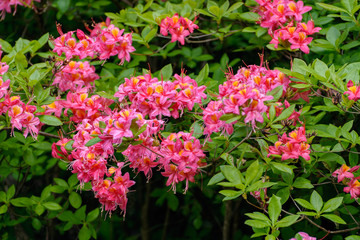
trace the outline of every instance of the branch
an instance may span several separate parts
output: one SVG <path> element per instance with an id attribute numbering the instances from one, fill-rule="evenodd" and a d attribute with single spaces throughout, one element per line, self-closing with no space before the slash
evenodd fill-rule
<path id="1" fill-rule="evenodd" d="M 142 144 L 139 145 L 145 148 L 155 154 L 163 158 L 164 158 L 164 156 L 158 153 L 153 150 Z"/>
<path id="2" fill-rule="evenodd" d="M 335 234 L 348 232 L 360 229 L 360 226 L 355 227 L 348 229 L 339 230 L 333 231 L 328 230 L 321 226 L 316 223 L 306 216 L 304 216 L 306 220 L 307 220 L 312 224 L 322 230 L 330 234 Z"/>
<path id="3" fill-rule="evenodd" d="M 242 143 L 248 139 L 249 139 L 249 138 L 252 134 L 253 132 L 253 128 L 246 137 L 235 146 L 226 153 L 229 154 L 238 148 Z M 219 157 L 212 161 L 219 161 L 217 160 L 221 159 L 221 157 L 222 153 Z"/>

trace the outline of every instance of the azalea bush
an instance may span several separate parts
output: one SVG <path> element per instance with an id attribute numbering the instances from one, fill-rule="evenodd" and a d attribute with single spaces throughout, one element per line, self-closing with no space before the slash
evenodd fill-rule
<path id="1" fill-rule="evenodd" d="M 222 1 L 70 1 L 40 1 L 3 1 L 0 5 L 2 31 L 0 73 L 0 175 L 2 184 L 0 191 L 0 228 L 3 239 L 61 238 L 98 239 L 122 238 L 127 239 L 207 238 L 238 239 L 359 239 L 360 178 L 358 121 L 360 92 L 359 17 L 360 4 L 355 0 L 343 0 L 339 2 L 272 0 Z M 15 28 L 11 30 L 6 26 L 19 24 L 28 18 L 25 29 Z"/>

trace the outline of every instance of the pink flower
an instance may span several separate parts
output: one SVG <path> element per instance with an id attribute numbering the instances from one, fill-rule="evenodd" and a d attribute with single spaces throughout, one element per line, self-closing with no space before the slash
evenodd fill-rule
<path id="1" fill-rule="evenodd" d="M 199 27 L 192 21 L 186 18 L 180 17 L 180 19 L 178 14 L 176 14 L 172 16 L 174 17 L 167 17 L 161 21 L 160 26 L 160 33 L 165 36 L 167 36 L 168 32 L 172 35 L 171 42 L 179 41 L 183 46 L 185 43 L 185 38 L 196 29 Z"/>
<path id="2" fill-rule="evenodd" d="M 314 237 L 309 236 L 307 233 L 303 232 L 302 232 L 297 233 L 302 237 L 302 240 L 316 240 L 316 238 Z M 298 240 L 296 238 L 292 238 L 289 240 Z"/>
<path id="3" fill-rule="evenodd" d="M 300 25 L 307 35 L 311 35 L 320 31 L 322 29 L 319 27 L 314 27 L 315 25 L 314 26 L 314 21 L 310 20 L 309 20 L 307 24 L 305 23 L 300 23 Z"/>
<path id="4" fill-rule="evenodd" d="M 354 177 L 353 172 L 357 171 L 360 167 L 360 166 L 356 166 L 351 168 L 349 167 L 345 164 L 343 164 L 340 168 L 333 172 L 332 175 L 333 177 L 337 177 L 338 178 L 338 182 L 340 182 L 344 180 L 344 178 L 348 178 L 350 179 Z"/>
<path id="5" fill-rule="evenodd" d="M 354 84 L 352 80 L 350 80 L 347 84 L 348 91 L 345 91 L 344 94 L 349 94 L 348 99 L 349 97 L 349 101 L 350 100 L 358 101 L 356 100 L 360 99 L 360 87 L 355 85 Z"/>
<path id="6" fill-rule="evenodd" d="M 304 3 L 301 1 L 299 1 L 295 3 L 294 1 L 290 1 L 288 4 L 288 9 L 289 9 L 287 13 L 285 14 L 292 16 L 294 16 L 296 21 L 301 21 L 302 19 L 302 14 L 303 14 L 311 10 L 312 8 L 313 7 L 305 6 L 304 7 Z"/>
<path id="7" fill-rule="evenodd" d="M 298 34 L 294 36 L 295 37 L 289 40 L 289 41 L 292 45 L 289 47 L 292 49 L 296 49 L 300 48 L 304 53 L 308 54 L 309 52 L 310 51 L 308 46 L 307 45 L 311 42 L 313 38 L 311 37 L 307 37 L 306 33 L 304 32 L 299 32 Z"/>
<path id="8" fill-rule="evenodd" d="M 360 178 L 353 178 L 348 184 L 348 186 L 344 188 L 344 192 L 349 193 L 350 193 L 352 199 L 353 198 L 359 198 L 360 196 L 360 182 L 357 180 Z"/>

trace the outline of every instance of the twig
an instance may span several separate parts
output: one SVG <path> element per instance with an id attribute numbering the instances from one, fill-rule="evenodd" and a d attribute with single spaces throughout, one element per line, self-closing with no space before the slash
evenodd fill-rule
<path id="1" fill-rule="evenodd" d="M 322 230 L 329 233 L 330 234 L 335 234 L 348 232 L 360 229 L 360 226 L 355 227 L 347 229 L 333 231 L 325 229 L 325 228 L 319 225 L 306 216 L 304 216 L 306 220 L 307 220 L 312 224 Z"/>
<path id="2" fill-rule="evenodd" d="M 153 150 L 142 144 L 139 145 L 145 148 L 155 154 L 163 158 L 164 158 L 164 156 L 158 153 Z"/>
<path id="3" fill-rule="evenodd" d="M 253 131 L 252 129 L 247 136 L 235 146 L 226 153 L 229 154 L 235 150 L 245 141 L 252 135 Z M 221 157 L 221 154 L 219 157 L 214 160 L 214 161 L 218 161 Z"/>

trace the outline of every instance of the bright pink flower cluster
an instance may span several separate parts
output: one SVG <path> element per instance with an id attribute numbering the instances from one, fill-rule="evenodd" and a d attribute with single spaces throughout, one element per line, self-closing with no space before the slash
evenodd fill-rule
<path id="1" fill-rule="evenodd" d="M 348 95 L 349 100 L 353 100 L 356 101 L 360 99 L 360 87 L 356 85 L 355 86 L 352 80 L 350 80 L 347 84 L 348 91 L 345 91 L 344 94 L 348 94 L 349 96 Z"/>
<path id="2" fill-rule="evenodd" d="M 200 142 L 189 133 L 172 134 L 160 144 L 156 137 L 163 128 L 164 122 L 160 116 L 179 116 L 179 110 L 192 109 L 195 103 L 201 103 L 205 88 L 204 86 L 198 87 L 195 81 L 182 73 L 182 76 L 175 75 L 175 81 L 160 81 L 149 74 L 126 79 L 124 84 L 120 85 L 119 90 L 115 95 L 120 101 L 123 106 L 122 110 L 116 109 L 112 110 L 108 107 L 115 101 L 95 95 L 89 96 L 89 88 L 75 88 L 73 92 L 69 91 L 65 100 L 58 99 L 54 103 L 44 106 L 44 115 L 53 113 L 57 116 L 61 115 L 64 108 L 64 115 L 76 124 L 76 131 L 72 142 L 66 137 L 53 144 L 52 153 L 54 157 L 70 161 L 70 165 L 82 185 L 87 182 L 91 182 L 95 196 L 103 205 L 104 210 L 110 212 L 119 207 L 125 214 L 129 189 L 135 182 L 129 179 L 129 173 L 122 173 L 125 162 L 118 162 L 116 167 L 108 167 L 109 158 L 115 160 L 114 151 L 119 145 L 128 144 L 127 149 L 123 153 L 132 168 L 138 172 L 143 172 L 149 179 L 152 174 L 152 168 L 157 166 L 165 171 L 161 173 L 168 178 L 167 185 L 172 185 L 172 190 L 179 181 L 186 181 L 185 191 L 187 190 L 189 181 L 193 182 L 195 174 L 199 173 L 199 167 L 203 166 L 201 159 L 205 157 L 201 149 Z M 69 154 L 65 147 L 69 143 L 73 149 Z M 79 63 L 74 62 L 69 64 L 75 65 Z"/>
<path id="3" fill-rule="evenodd" d="M 80 62 L 70 61 L 65 67 L 61 69 L 61 71 L 55 74 L 55 78 L 52 85 L 57 85 L 61 91 L 65 92 L 65 91 L 69 90 L 74 92 L 82 88 L 92 88 L 91 82 L 92 83 L 100 77 L 95 73 L 95 66 L 90 66 L 89 62 L 85 61 L 86 62 Z"/>
<path id="4" fill-rule="evenodd" d="M 78 29 L 76 31 L 71 31 L 64 34 L 62 31 L 61 26 L 58 24 L 57 28 L 60 35 L 61 36 L 53 40 L 54 47 L 53 51 L 57 53 L 60 57 L 64 52 L 67 59 L 71 59 L 76 56 L 82 59 L 89 57 L 92 58 L 96 56 L 101 60 L 105 60 L 116 54 L 121 61 L 120 64 L 122 64 L 126 61 L 130 62 L 130 53 L 136 50 L 132 45 L 132 36 L 129 32 L 123 35 L 124 29 L 121 30 L 110 23 L 110 19 L 105 23 L 97 24 L 93 30 L 89 29 L 91 31 L 90 36 L 86 35 L 82 30 Z M 73 36 L 75 32 L 77 39 Z"/>
<path id="5" fill-rule="evenodd" d="M 314 237 L 308 236 L 310 235 L 304 232 L 300 232 L 298 233 L 302 238 L 302 240 L 316 240 L 316 237 Z M 292 238 L 289 240 L 297 240 L 297 238 Z"/>
<path id="6" fill-rule="evenodd" d="M 224 130 L 230 135 L 233 131 L 232 125 L 236 122 L 228 123 L 219 119 L 222 115 L 231 113 L 245 116 L 244 123 L 251 123 L 254 129 L 256 126 L 256 122 L 263 122 L 262 114 L 268 111 L 269 107 L 264 103 L 267 101 L 273 99 L 273 96 L 268 96 L 267 93 L 277 87 L 283 84 L 283 94 L 285 94 L 289 86 L 290 79 L 281 72 L 277 70 L 268 70 L 267 68 L 255 65 L 247 66 L 238 70 L 237 74 L 227 73 L 227 81 L 223 84 L 219 86 L 219 90 L 218 101 L 211 101 L 203 112 L 203 117 L 205 125 L 204 133 L 209 135 L 214 132 L 218 132 Z"/>
<path id="7" fill-rule="evenodd" d="M 186 184 L 185 191 L 186 192 L 188 188 L 188 182 L 194 182 L 194 176 L 199 172 L 199 168 L 207 164 L 202 162 L 202 160 L 205 156 L 201 148 L 202 148 L 199 140 L 192 136 L 191 133 L 178 132 L 180 133 L 173 133 L 166 138 L 166 139 L 162 141 L 160 150 L 162 157 L 158 160 L 164 167 L 165 171 L 162 175 L 169 178 L 168 179 L 166 184 L 167 186 L 171 185 L 174 192 L 176 191 L 176 183 L 186 180 Z"/>
<path id="8" fill-rule="evenodd" d="M 16 0 L 1 0 L 0 3 L 1 20 L 2 19 L 4 19 L 6 12 L 9 13 L 11 13 L 11 7 L 14 6 L 15 8 L 14 14 L 15 14 L 17 6 L 18 5 L 32 8 L 34 7 L 33 2 L 40 2 L 40 0 L 20 0 L 22 1 Z"/>
<path id="9" fill-rule="evenodd" d="M 167 17 L 161 21 L 160 26 L 160 32 L 163 36 L 167 36 L 169 32 L 172 35 L 171 42 L 179 41 L 183 46 L 185 43 L 185 38 L 192 33 L 193 33 L 194 29 L 198 29 L 200 27 L 194 23 L 196 19 L 196 18 L 192 21 L 185 17 L 181 17 L 180 18 L 178 14 L 173 15 L 173 17 Z"/>
<path id="10" fill-rule="evenodd" d="M 305 23 L 301 22 L 303 14 L 311 10 L 312 8 L 304 5 L 303 1 L 275 0 L 256 0 L 260 6 L 255 10 L 261 17 L 259 22 L 262 27 L 268 28 L 268 32 L 273 38 L 270 43 L 274 44 L 275 49 L 280 44 L 287 48 L 290 44 L 290 49 L 299 49 L 308 55 L 309 49 L 308 44 L 312 41 L 312 37 L 307 37 L 322 29 L 314 26 L 314 22 L 312 20 Z"/>
<path id="11" fill-rule="evenodd" d="M 293 159 L 297 159 L 301 156 L 302 157 L 309 162 L 310 158 L 310 146 L 307 142 L 305 131 L 305 127 L 303 126 L 289 133 L 288 137 L 285 132 L 280 139 L 276 142 L 274 146 L 270 146 L 268 150 L 269 152 L 268 157 L 272 155 L 281 155 L 281 160 Z"/>
<path id="12" fill-rule="evenodd" d="M 332 176 L 338 178 L 338 182 L 342 182 L 342 181 L 348 186 L 344 188 L 344 192 L 349 193 L 350 193 L 352 199 L 353 198 L 359 198 L 360 196 L 360 177 L 355 177 L 353 173 L 359 170 L 360 166 L 355 166 L 351 168 L 349 167 L 345 164 L 343 164 L 340 168 L 333 172 Z"/>
<path id="13" fill-rule="evenodd" d="M 142 76 L 132 77 L 129 79 L 125 78 L 125 83 L 120 85 L 114 96 L 119 98 L 119 102 L 130 100 L 131 102 L 130 108 L 135 109 L 144 115 L 149 115 L 150 119 L 153 119 L 157 116 L 164 116 L 178 118 L 179 116 L 179 111 L 183 112 L 184 109 L 192 110 L 195 103 L 201 103 L 202 99 L 206 99 L 206 95 L 204 91 L 206 87 L 197 85 L 196 81 L 187 76 L 182 71 L 181 75 L 176 74 L 174 75 L 175 81 L 160 81 L 156 78 L 152 78 L 150 74 L 147 74 Z"/>

